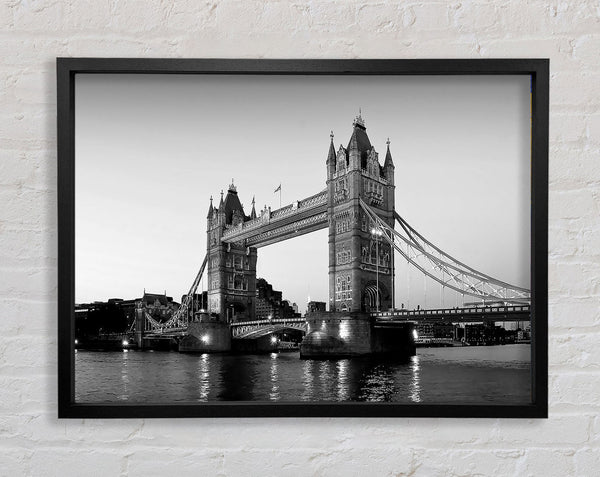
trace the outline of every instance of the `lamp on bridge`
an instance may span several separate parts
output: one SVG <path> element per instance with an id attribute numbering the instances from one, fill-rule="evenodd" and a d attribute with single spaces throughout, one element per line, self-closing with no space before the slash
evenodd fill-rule
<path id="1" fill-rule="evenodd" d="M 376 245 L 376 311 L 379 312 L 380 310 L 379 285 L 379 263 L 378 246 L 379 240 L 383 233 L 380 227 L 374 227 L 371 231 L 371 233 L 374 238 Z"/>

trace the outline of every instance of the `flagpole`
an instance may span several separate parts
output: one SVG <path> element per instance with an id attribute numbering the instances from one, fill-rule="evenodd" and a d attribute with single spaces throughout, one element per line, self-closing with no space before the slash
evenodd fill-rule
<path id="1" fill-rule="evenodd" d="M 282 206 L 282 199 L 281 182 L 279 187 L 280 203 L 280 210 Z"/>

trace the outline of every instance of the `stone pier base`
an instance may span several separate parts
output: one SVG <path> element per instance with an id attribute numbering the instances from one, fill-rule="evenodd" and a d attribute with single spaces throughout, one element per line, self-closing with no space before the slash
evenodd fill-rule
<path id="1" fill-rule="evenodd" d="M 190 322 L 188 326 L 188 334 L 182 338 L 179 344 L 179 352 L 202 353 L 227 352 L 231 351 L 231 334 L 229 324 L 214 319 L 210 319 L 208 315 L 197 322 Z"/>
<path id="2" fill-rule="evenodd" d="M 317 359 L 336 358 L 367 355 L 391 355 L 402 358 L 414 355 L 416 351 L 413 334 L 414 325 L 410 323 L 392 324 L 384 326 L 377 325 L 374 320 L 367 313 L 353 312 L 319 312 L 307 315 L 308 331 L 300 347 L 300 357 L 307 359 L 313 358 Z"/>

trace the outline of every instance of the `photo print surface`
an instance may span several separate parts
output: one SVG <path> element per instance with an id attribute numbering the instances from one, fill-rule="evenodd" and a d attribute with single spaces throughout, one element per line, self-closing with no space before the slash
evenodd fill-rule
<path id="1" fill-rule="evenodd" d="M 316 402 L 387 402 L 413 404 L 528 404 L 532 402 L 530 285 L 531 155 L 531 97 L 529 76 L 358 76 L 162 75 L 82 74 L 76 76 L 75 89 L 75 403 Z"/>

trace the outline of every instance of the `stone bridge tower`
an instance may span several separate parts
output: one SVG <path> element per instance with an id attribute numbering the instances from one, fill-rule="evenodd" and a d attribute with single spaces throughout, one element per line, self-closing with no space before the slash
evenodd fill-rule
<path id="1" fill-rule="evenodd" d="M 256 272 L 257 250 L 253 247 L 246 247 L 241 244 L 225 243 L 221 241 L 222 234 L 228 228 L 257 217 L 253 202 L 250 216 L 246 216 L 236 190 L 233 180 L 224 199 L 222 191 L 219 206 L 214 208 L 211 199 L 207 219 L 207 249 L 208 261 L 207 266 L 208 312 L 218 314 L 221 320 L 226 322 L 255 320 L 256 280 Z"/>
<path id="2" fill-rule="evenodd" d="M 341 145 L 335 150 L 332 133 L 327 162 L 328 211 L 329 221 L 329 311 L 375 311 L 378 304 L 380 310 L 386 310 L 392 306 L 394 255 L 388 242 L 373 233 L 373 225 L 361 209 L 359 202 L 359 196 L 385 221 L 393 228 L 395 191 L 394 180 L 394 166 L 389 148 L 389 139 L 384 164 L 380 166 L 378 154 L 368 138 L 364 121 L 360 114 L 353 122 L 353 131 L 346 149 Z"/>

